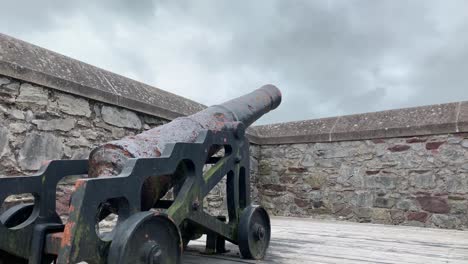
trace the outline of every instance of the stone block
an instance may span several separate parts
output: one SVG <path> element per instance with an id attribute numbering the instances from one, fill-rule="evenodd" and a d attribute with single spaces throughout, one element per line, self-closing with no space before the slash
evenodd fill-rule
<path id="1" fill-rule="evenodd" d="M 60 159 L 63 154 L 63 145 L 61 140 L 52 134 L 46 133 L 37 133 L 35 132 L 27 135 L 23 144 L 19 152 L 19 156 L 18 161 L 21 168 L 25 170 L 38 170 L 41 166 L 42 162 L 47 160 Z"/>
<path id="2" fill-rule="evenodd" d="M 412 144 L 417 143 L 423 143 L 427 141 L 428 139 L 428 137 L 413 137 L 408 139 L 407 138 L 406 143 Z"/>
<path id="3" fill-rule="evenodd" d="M 467 215 L 468 213 L 468 202 L 466 201 L 449 200 L 450 209 L 450 213 L 453 214 L 458 214 Z"/>
<path id="4" fill-rule="evenodd" d="M 65 141 L 68 146 L 77 147 L 90 147 L 91 145 L 89 141 L 84 137 L 82 136 L 77 137 L 79 138 L 67 138 Z"/>
<path id="5" fill-rule="evenodd" d="M 359 207 L 372 207 L 373 205 L 374 196 L 373 193 L 369 192 L 356 192 L 349 202 L 353 205 Z"/>
<path id="6" fill-rule="evenodd" d="M 311 202 L 309 200 L 305 199 L 294 198 L 294 201 L 297 206 L 301 208 L 307 208 L 311 207 Z"/>
<path id="7" fill-rule="evenodd" d="M 163 119 L 150 116 L 146 115 L 143 118 L 144 122 L 152 126 L 153 127 L 161 125 L 167 122 L 168 121 L 163 120 Z"/>
<path id="8" fill-rule="evenodd" d="M 399 210 L 390 210 L 390 214 L 392 222 L 392 224 L 396 225 L 404 223 L 406 219 L 405 216 L 404 212 L 403 212 Z"/>
<path id="9" fill-rule="evenodd" d="M 434 214 L 430 217 L 429 221 L 436 227 L 448 229 L 455 229 L 460 227 L 461 225 L 461 219 L 458 217 L 450 215 L 442 214 Z"/>
<path id="10" fill-rule="evenodd" d="M 142 123 L 139 117 L 135 113 L 125 109 L 120 109 L 115 107 L 107 106 L 103 106 L 101 112 L 103 120 L 107 123 L 115 126 L 124 128 L 141 129 L 142 127 Z"/>
<path id="11" fill-rule="evenodd" d="M 314 172 L 304 177 L 304 183 L 308 184 L 312 190 L 318 190 L 325 186 L 327 182 L 328 175 L 326 173 L 320 172 Z"/>
<path id="12" fill-rule="evenodd" d="M 373 206 L 379 208 L 392 208 L 395 204 L 395 200 L 391 198 L 388 198 L 378 197 L 374 199 Z"/>
<path id="13" fill-rule="evenodd" d="M 468 174 L 464 173 L 461 173 L 457 175 L 452 175 L 451 177 L 447 177 L 445 184 L 448 192 L 452 194 L 464 194 L 468 193 Z"/>
<path id="14" fill-rule="evenodd" d="M 0 89 L 0 94 L 3 94 L 11 96 L 17 96 L 19 93 L 20 84 L 17 82 L 13 82 L 1 86 Z"/>
<path id="15" fill-rule="evenodd" d="M 302 173 L 307 172 L 307 168 L 301 167 L 288 167 L 288 171 L 294 173 Z"/>
<path id="16" fill-rule="evenodd" d="M 438 148 L 446 142 L 443 141 L 437 141 L 433 142 L 430 142 L 426 143 L 426 149 L 429 150 L 435 150 L 440 149 Z"/>
<path id="17" fill-rule="evenodd" d="M 20 86 L 20 91 L 16 101 L 22 103 L 30 103 L 39 105 L 44 106 L 48 104 L 48 91 L 43 88 L 26 83 L 25 83 Z"/>
<path id="18" fill-rule="evenodd" d="M 464 139 L 461 143 L 462 147 L 467 148 L 468 148 L 468 139 Z"/>
<path id="19" fill-rule="evenodd" d="M 278 196 L 282 195 L 281 193 L 286 191 L 286 186 L 277 184 L 264 184 L 259 191 L 266 195 L 271 196 Z"/>
<path id="20" fill-rule="evenodd" d="M 9 139 L 9 133 L 8 128 L 4 127 L 0 125 L 0 157 L 1 157 L 7 152 Z"/>
<path id="21" fill-rule="evenodd" d="M 418 210 L 419 207 L 418 206 L 414 200 L 401 200 L 396 203 L 396 208 L 401 210 L 408 211 L 414 211 Z"/>
<path id="22" fill-rule="evenodd" d="M 21 111 L 16 109 L 12 109 L 9 113 L 12 118 L 20 120 L 24 120 L 25 118 L 25 114 Z"/>
<path id="23" fill-rule="evenodd" d="M 364 208 L 358 207 L 353 209 L 353 213 L 356 217 L 359 223 L 360 222 L 371 222 L 372 214 L 372 209 L 370 208 Z"/>
<path id="24" fill-rule="evenodd" d="M 332 206 L 332 211 L 336 216 L 340 216 L 345 217 L 350 216 L 352 213 L 353 215 L 353 209 L 349 206 L 345 204 L 339 203 L 334 203 Z"/>
<path id="25" fill-rule="evenodd" d="M 429 214 L 425 212 L 408 212 L 406 216 L 409 222 L 410 221 L 418 221 L 423 223 L 426 222 L 427 218 L 428 218 Z"/>
<path id="26" fill-rule="evenodd" d="M 392 222 L 390 212 L 389 210 L 381 208 L 372 208 L 371 216 L 372 220 L 372 222 L 379 223 L 388 224 Z"/>
<path id="27" fill-rule="evenodd" d="M 391 176 L 380 175 L 376 176 L 364 177 L 364 185 L 366 188 L 373 189 L 395 189 L 398 184 L 398 178 L 395 176 Z"/>
<path id="28" fill-rule="evenodd" d="M 428 212 L 437 213 L 448 213 L 450 210 L 449 204 L 448 204 L 447 200 L 441 197 L 423 196 L 415 198 L 419 203 L 422 209 Z"/>
<path id="29" fill-rule="evenodd" d="M 74 119 L 66 118 L 65 119 L 61 119 L 43 120 L 33 120 L 32 123 L 37 125 L 37 126 L 39 130 L 48 131 L 52 131 L 57 130 L 67 132 L 73 129 L 75 126 L 76 121 Z"/>
<path id="30" fill-rule="evenodd" d="M 404 145 L 399 144 L 392 146 L 388 148 L 389 151 L 394 152 L 400 152 L 408 150 L 411 148 L 409 145 Z"/>
<path id="31" fill-rule="evenodd" d="M 417 189 L 431 189 L 435 187 L 436 186 L 435 177 L 432 171 L 429 171 L 425 172 L 421 171 L 421 173 L 414 171 L 410 173 L 410 184 Z"/>
<path id="32" fill-rule="evenodd" d="M 77 116 L 81 116 L 90 117 L 91 113 L 90 106 L 87 100 L 70 95 L 66 94 L 59 94 L 58 97 L 57 102 L 57 106 L 60 111 L 67 114 Z"/>
<path id="33" fill-rule="evenodd" d="M 12 123 L 9 125 L 9 129 L 11 133 L 15 134 L 19 134 L 24 132 L 28 130 L 30 126 L 29 124 L 19 123 Z"/>
<path id="34" fill-rule="evenodd" d="M 0 86 L 2 86 L 10 83 L 10 79 L 4 77 L 0 77 Z"/>

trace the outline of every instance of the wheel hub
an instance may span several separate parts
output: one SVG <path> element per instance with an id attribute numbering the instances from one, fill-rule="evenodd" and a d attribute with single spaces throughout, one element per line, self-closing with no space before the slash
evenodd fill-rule
<path id="1" fill-rule="evenodd" d="M 156 215 L 152 212 L 141 212 L 133 215 L 121 223 L 117 226 L 115 235 L 110 247 L 107 263 L 110 264 L 180 264 L 182 251 L 182 239 L 178 228 L 173 221 L 163 214 Z"/>
<path id="2" fill-rule="evenodd" d="M 255 226 L 255 238 L 257 241 L 262 240 L 265 238 L 265 228 L 257 224 Z"/>
<path id="3" fill-rule="evenodd" d="M 154 245 L 150 246 L 149 252 L 147 252 L 146 257 L 147 261 L 145 262 L 148 264 L 161 264 L 162 258 L 162 250 L 158 243 L 155 244 L 151 243 Z"/>

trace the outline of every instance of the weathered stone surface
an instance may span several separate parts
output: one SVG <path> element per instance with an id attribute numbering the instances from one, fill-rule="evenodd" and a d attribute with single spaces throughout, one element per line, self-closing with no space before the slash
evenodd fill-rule
<path id="1" fill-rule="evenodd" d="M 416 198 L 417 200 L 420 204 L 423 210 L 430 212 L 437 213 L 448 213 L 450 210 L 447 200 L 440 197 L 422 196 L 423 197 L 418 197 Z"/>
<path id="2" fill-rule="evenodd" d="M 468 148 L 468 139 L 464 139 L 461 144 L 464 148 Z"/>
<path id="3" fill-rule="evenodd" d="M 107 106 L 103 106 L 101 112 L 103 120 L 107 123 L 119 127 L 128 128 L 141 129 L 142 125 L 141 121 L 137 115 L 133 112 L 124 109 L 120 109 L 113 107 Z"/>
<path id="4" fill-rule="evenodd" d="M 8 147 L 8 141 L 9 133 L 7 128 L 0 125 L 0 157 L 2 157 L 6 151 Z"/>
<path id="5" fill-rule="evenodd" d="M 156 118 L 151 116 L 145 115 L 144 117 L 144 121 L 145 123 L 153 126 L 153 127 L 156 126 L 161 125 L 165 123 L 165 121 L 160 119 L 161 118 Z"/>
<path id="6" fill-rule="evenodd" d="M 458 228 L 461 224 L 461 222 L 460 218 L 454 216 L 442 214 L 433 214 L 430 219 L 434 226 L 437 227 L 441 228 L 454 229 Z"/>
<path id="7" fill-rule="evenodd" d="M 392 152 L 399 152 L 409 150 L 411 147 L 408 145 L 395 145 L 388 148 L 388 150 Z"/>
<path id="8" fill-rule="evenodd" d="M 445 143 L 446 142 L 441 141 L 443 142 L 439 142 L 435 141 L 437 142 L 430 142 L 426 143 L 426 149 L 429 150 L 435 150 L 439 148 L 439 147 Z"/>
<path id="9" fill-rule="evenodd" d="M 426 171 L 428 172 L 418 173 L 414 173 L 414 172 L 409 175 L 411 175 L 410 179 L 411 185 L 415 187 L 415 188 L 426 189 L 432 188 L 436 187 L 435 176 L 432 171 Z"/>
<path id="10" fill-rule="evenodd" d="M 410 200 L 401 200 L 396 204 L 396 208 L 397 208 L 404 211 L 414 211 L 418 210 L 418 205 L 414 202 L 416 201 Z"/>
<path id="11" fill-rule="evenodd" d="M 29 124 L 19 123 L 11 123 L 9 126 L 9 132 L 17 134 L 22 133 L 28 130 L 30 126 Z"/>
<path id="12" fill-rule="evenodd" d="M 391 215 L 389 210 L 381 208 L 372 208 L 371 218 L 373 219 L 373 222 L 378 223 L 387 223 L 391 222 Z"/>
<path id="13" fill-rule="evenodd" d="M 415 143 L 419 143 L 426 142 L 428 139 L 428 137 L 413 137 L 411 138 L 406 140 L 406 143 L 412 144 Z"/>
<path id="14" fill-rule="evenodd" d="M 10 83 L 10 79 L 4 77 L 0 77 L 0 86 L 2 86 L 6 84 Z"/>
<path id="15" fill-rule="evenodd" d="M 66 94 L 60 94 L 58 97 L 57 101 L 57 105 L 58 109 L 64 113 L 77 116 L 82 116 L 89 117 L 91 116 L 91 112 L 90 107 L 88 101 L 78 97 Z"/>
<path id="16" fill-rule="evenodd" d="M 327 180 L 327 176 L 326 174 L 322 172 L 323 173 L 314 173 L 305 178 L 304 181 L 306 184 L 310 185 L 311 189 L 314 190 L 318 190 L 320 189 L 326 184 Z"/>
<path id="17" fill-rule="evenodd" d="M 409 221 L 413 221 L 426 222 L 426 221 L 428 217 L 428 213 L 424 212 L 411 212 L 407 213 L 407 218 Z"/>
<path id="18" fill-rule="evenodd" d="M 370 139 L 395 138 L 399 138 L 440 134 L 456 133 L 462 128 L 464 132 L 468 127 L 468 102 L 463 102 L 460 107 L 460 103 L 453 103 L 392 110 L 319 119 L 284 123 L 280 124 L 267 125 L 255 127 L 256 136 L 255 141 L 259 144 L 281 144 L 323 142 L 354 141 Z"/>
<path id="19" fill-rule="evenodd" d="M 460 173 L 462 174 L 457 174 L 456 177 L 451 177 L 446 180 L 446 187 L 448 192 L 452 194 L 464 194 L 468 193 L 468 175 L 464 173 Z"/>
<path id="20" fill-rule="evenodd" d="M 14 96 L 18 95 L 19 91 L 20 84 L 17 82 L 12 82 L 10 83 L 6 83 L 8 84 L 1 85 L 0 90 L 0 94 L 5 94 L 10 96 Z"/>
<path id="21" fill-rule="evenodd" d="M 32 123 L 37 125 L 37 126 L 39 130 L 48 131 L 58 130 L 67 132 L 68 131 L 72 130 L 75 126 L 76 121 L 74 119 L 66 118 L 65 119 L 61 119 L 43 120 L 33 120 Z"/>
<path id="22" fill-rule="evenodd" d="M 313 201 L 309 194 L 318 190 L 321 194 L 320 200 L 325 208 L 329 208 L 328 214 L 339 219 L 345 219 L 354 221 L 423 226 L 436 226 L 430 217 L 433 213 L 445 215 L 459 219 L 457 228 L 468 227 L 468 217 L 464 217 L 468 208 L 468 155 L 462 145 L 463 135 L 430 135 L 421 137 L 385 139 L 347 142 L 339 142 L 261 146 L 261 154 L 257 187 L 260 191 L 260 204 L 265 201 L 264 197 L 275 197 L 282 202 L 272 204 L 275 208 L 274 212 L 281 215 L 304 216 L 318 216 L 320 212 L 313 209 Z M 462 138 L 456 142 L 449 143 L 449 138 Z M 308 200 L 312 205 L 305 205 Z M 446 197 L 451 197 L 448 203 Z M 437 219 L 443 221 L 442 217 Z"/>
<path id="23" fill-rule="evenodd" d="M 16 101 L 22 103 L 31 103 L 44 106 L 48 104 L 48 92 L 46 89 L 26 83 L 23 83 L 20 88 L 20 92 L 18 96 Z"/>
<path id="24" fill-rule="evenodd" d="M 25 118 L 25 116 L 23 112 L 19 110 L 15 109 L 14 109 L 10 111 L 10 114 L 12 118 L 17 119 L 24 120 Z"/>
<path id="25" fill-rule="evenodd" d="M 78 149 L 73 152 L 71 159 L 75 160 L 80 159 L 88 159 L 91 150 L 89 149 Z"/>
<path id="26" fill-rule="evenodd" d="M 62 158 L 63 152 L 63 145 L 61 140 L 52 134 L 46 133 L 38 133 L 34 132 L 26 136 L 24 143 L 19 152 L 19 157 L 18 162 L 22 169 L 27 170 L 35 170 L 39 169 L 43 161 L 47 160 L 58 159 Z"/>
<path id="27" fill-rule="evenodd" d="M 382 208 L 392 208 L 395 204 L 395 200 L 390 198 L 377 197 L 374 201 L 373 206 L 373 207 Z"/>

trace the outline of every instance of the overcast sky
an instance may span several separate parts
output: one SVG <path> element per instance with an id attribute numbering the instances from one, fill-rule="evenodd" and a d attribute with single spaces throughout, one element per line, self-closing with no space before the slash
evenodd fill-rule
<path id="1" fill-rule="evenodd" d="M 241 1 L 197 0 L 135 1 L 95 0 L 77 1 L 47 0 L 40 1 L 0 0 L 2 8 L 0 19 L 0 31 L 18 38 L 208 105 L 214 104 L 245 93 L 267 83 L 276 84 L 283 91 L 283 102 L 279 109 L 262 119 L 259 123 L 267 123 L 317 118 L 463 100 L 468 100 L 468 1 L 391 0 L 383 1 L 269 0 Z"/>

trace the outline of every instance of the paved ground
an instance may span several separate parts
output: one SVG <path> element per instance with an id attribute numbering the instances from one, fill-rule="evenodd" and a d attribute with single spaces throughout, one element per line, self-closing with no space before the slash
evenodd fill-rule
<path id="1" fill-rule="evenodd" d="M 377 263 L 381 264 L 448 263 L 468 264 L 468 231 L 445 230 L 400 226 L 393 226 L 339 222 L 330 222 L 306 219 L 286 218 L 273 218 L 272 223 L 272 240 L 268 256 L 264 261 L 256 262 L 239 259 L 238 250 L 234 245 L 227 243 L 231 252 L 223 256 L 202 256 L 198 252 L 204 248 L 203 241 L 193 241 L 189 246 L 189 250 L 185 255 L 184 264 L 193 264 L 197 263 L 208 264 L 265 263 L 283 264 L 302 263 Z"/>

